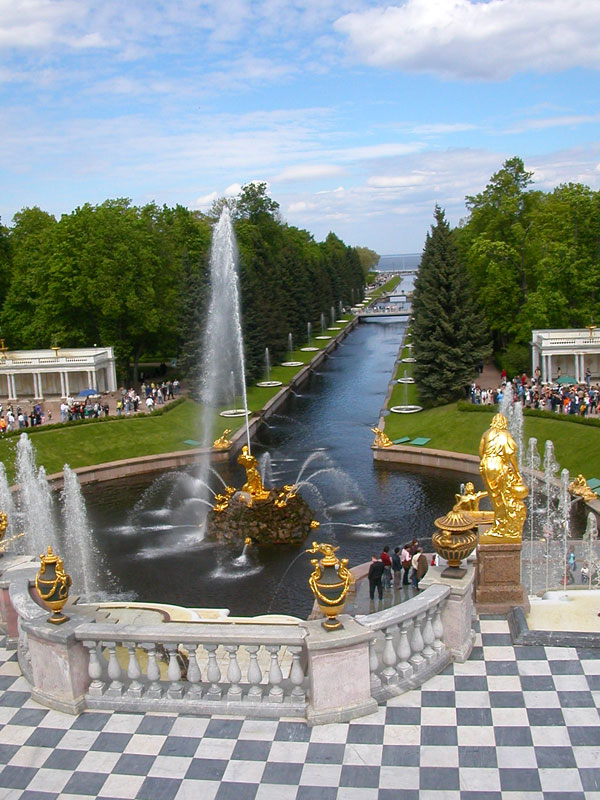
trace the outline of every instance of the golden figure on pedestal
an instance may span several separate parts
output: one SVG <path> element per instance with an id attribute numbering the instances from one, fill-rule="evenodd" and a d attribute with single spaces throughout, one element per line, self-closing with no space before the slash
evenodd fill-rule
<path id="1" fill-rule="evenodd" d="M 221 512 L 225 511 L 228 507 L 232 496 L 235 494 L 236 490 L 234 487 L 226 486 L 224 494 L 216 494 L 214 499 L 216 500 L 214 507 L 213 505 L 213 510 L 217 512 Z"/>
<path id="2" fill-rule="evenodd" d="M 232 442 L 226 437 L 231 433 L 231 429 L 225 429 L 219 438 L 216 439 L 213 443 L 213 447 L 217 449 L 227 449 L 232 446 Z"/>
<path id="3" fill-rule="evenodd" d="M 586 501 L 594 500 L 598 498 L 598 494 L 589 487 L 583 474 L 579 474 L 569 485 L 568 489 L 571 494 L 582 497 Z"/>
<path id="4" fill-rule="evenodd" d="M 489 496 L 487 491 L 476 491 L 473 483 L 469 481 L 465 485 L 463 494 L 455 493 L 456 502 L 452 510 L 456 512 L 468 512 L 471 517 L 477 522 L 488 521 L 492 521 L 494 517 L 494 511 L 479 510 L 479 504 L 482 498 Z"/>
<path id="5" fill-rule="evenodd" d="M 240 491 L 249 493 L 253 500 L 265 500 L 269 497 L 270 491 L 264 488 L 258 466 L 258 460 L 249 452 L 248 445 L 243 445 L 241 453 L 237 460 L 239 464 L 245 468 L 246 472 L 246 482 Z"/>
<path id="6" fill-rule="evenodd" d="M 371 429 L 374 434 L 375 432 L 375 439 L 373 443 L 373 447 L 388 447 L 393 446 L 393 443 L 385 433 L 385 432 L 380 429 L 376 427 L 372 427 Z"/>
<path id="7" fill-rule="evenodd" d="M 5 534 L 8 526 L 8 518 L 5 512 L 0 511 L 0 557 L 4 554 L 9 544 L 25 535 L 26 533 L 22 532 L 13 536 L 8 539 L 4 539 Z"/>
<path id="8" fill-rule="evenodd" d="M 479 446 L 480 470 L 494 513 L 494 522 L 490 530 L 480 535 L 480 542 L 521 542 L 522 530 L 526 515 L 526 509 L 523 501 L 529 492 L 528 488 L 523 482 L 519 469 L 517 458 L 517 444 L 508 430 L 508 422 L 505 416 L 499 413 L 493 417 L 491 426 L 483 435 Z"/>

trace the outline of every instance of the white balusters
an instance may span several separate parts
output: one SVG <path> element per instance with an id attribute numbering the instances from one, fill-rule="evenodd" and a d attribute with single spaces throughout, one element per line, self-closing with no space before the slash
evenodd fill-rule
<path id="1" fill-rule="evenodd" d="M 400 634 L 397 649 L 398 661 L 396 668 L 398 674 L 401 679 L 407 679 L 413 674 L 413 669 L 409 661 L 411 654 L 411 649 L 408 636 L 408 631 L 410 627 L 410 621 L 404 621 L 400 627 Z"/>
<path id="2" fill-rule="evenodd" d="M 291 698 L 292 702 L 304 703 L 305 699 L 305 693 L 303 687 L 305 676 L 301 661 L 301 657 L 303 649 L 302 646 L 287 646 L 292 655 L 292 664 L 290 670 L 290 681 L 294 687 L 291 692 Z"/>
<path id="3" fill-rule="evenodd" d="M 382 681 L 388 685 L 398 683 L 398 675 L 395 668 L 397 657 L 393 642 L 393 631 L 395 626 L 390 626 L 384 629 L 384 633 L 385 641 L 382 656 L 382 660 L 385 666 L 382 672 Z"/>
<path id="4" fill-rule="evenodd" d="M 438 604 L 435 609 L 433 620 L 434 641 L 432 646 L 435 652 L 439 655 L 444 651 L 445 647 L 443 640 L 443 626 L 441 616 L 442 604 Z"/>
<path id="5" fill-rule="evenodd" d="M 429 608 L 426 612 L 425 619 L 425 623 L 423 629 L 423 638 L 424 644 L 423 655 L 428 663 L 435 657 L 435 652 L 432 646 L 435 638 L 433 630 L 432 621 L 434 610 L 433 608 Z"/>
<path id="6" fill-rule="evenodd" d="M 374 637 L 369 643 L 369 658 L 370 680 L 370 684 L 371 694 L 374 694 L 381 686 L 381 680 L 378 674 L 379 670 L 379 659 L 376 650 L 376 638 Z"/>
<path id="7" fill-rule="evenodd" d="M 140 680 L 142 673 L 137 659 L 135 642 L 129 641 L 122 644 L 128 649 L 129 657 L 127 672 L 127 676 L 129 680 L 129 685 L 126 691 L 127 696 L 137 698 L 142 697 L 143 686 Z"/>
<path id="8" fill-rule="evenodd" d="M 278 654 L 280 649 L 280 645 L 267 645 L 266 648 L 270 655 L 269 677 L 268 677 L 270 686 L 268 696 L 269 701 L 279 703 L 283 702 L 284 694 L 282 687 L 280 685 L 283 679 L 282 673 L 278 659 Z"/>
<path id="9" fill-rule="evenodd" d="M 241 676 L 241 671 L 237 659 L 238 644 L 226 645 L 225 648 L 229 655 L 229 661 L 227 673 L 227 678 L 230 684 L 227 694 L 228 701 L 240 701 L 242 697 L 242 689 L 240 685 Z"/>
<path id="10" fill-rule="evenodd" d="M 92 696 L 99 696 L 103 695 L 105 683 L 101 680 L 102 674 L 102 666 L 99 659 L 98 648 L 98 642 L 85 640 L 83 643 L 89 652 L 88 674 L 92 681 L 87 692 Z"/>
<path id="11" fill-rule="evenodd" d="M 121 668 L 116 654 L 117 642 L 106 642 L 105 645 L 109 651 L 108 674 L 111 681 L 107 690 L 106 694 L 110 696 L 121 696 L 123 689 L 123 684 L 120 679 L 121 677 Z"/>
<path id="12" fill-rule="evenodd" d="M 162 690 L 160 684 L 160 669 L 157 661 L 156 650 L 156 643 L 152 642 L 141 643 L 141 645 L 147 653 L 148 658 L 147 669 L 147 677 L 150 683 L 145 693 L 145 697 L 150 698 L 157 699 L 162 696 Z"/>
<path id="13" fill-rule="evenodd" d="M 178 660 L 178 645 L 175 643 L 169 643 L 165 645 L 169 655 L 169 663 L 167 671 L 167 677 L 170 682 L 170 685 L 167 691 L 167 696 L 173 699 L 179 699 L 183 697 L 183 685 L 181 679 L 181 669 Z"/>
<path id="14" fill-rule="evenodd" d="M 258 663 L 257 656 L 260 647 L 255 645 L 246 645 L 246 649 L 250 657 L 250 661 L 248 669 L 247 678 L 250 685 L 247 695 L 247 701 L 254 702 L 260 703 L 262 699 L 263 691 L 260 685 L 262 678 L 262 672 Z"/>
<path id="15" fill-rule="evenodd" d="M 213 700 L 221 700 L 221 689 L 219 685 L 221 678 L 221 671 L 218 665 L 216 657 L 217 644 L 205 644 L 204 648 L 208 653 L 208 664 L 206 673 L 210 686 L 205 696 L 206 699 Z"/>
<path id="16" fill-rule="evenodd" d="M 409 660 L 412 665 L 415 672 L 426 662 L 422 654 L 424 643 L 421 630 L 422 624 L 422 615 L 419 615 L 414 618 L 414 625 L 410 641 L 412 654 Z"/>
<path id="17" fill-rule="evenodd" d="M 190 686 L 187 697 L 196 700 L 200 700 L 202 696 L 202 689 L 200 685 L 201 677 L 201 672 L 197 656 L 198 645 L 194 644 L 190 649 L 189 654 L 189 662 L 187 672 L 187 676 Z"/>

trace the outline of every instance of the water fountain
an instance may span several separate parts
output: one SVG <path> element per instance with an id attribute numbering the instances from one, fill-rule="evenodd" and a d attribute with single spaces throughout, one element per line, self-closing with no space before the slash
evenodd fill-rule
<path id="1" fill-rule="evenodd" d="M 336 319 L 335 307 L 331 305 L 330 312 L 330 325 L 328 328 L 329 331 L 338 331 L 341 329 L 340 327 L 335 325 Z"/>
<path id="2" fill-rule="evenodd" d="M 324 313 L 322 312 L 320 316 L 321 335 L 315 337 L 315 339 L 320 340 L 330 340 L 332 337 L 329 335 L 325 334 L 326 326 L 326 318 Z"/>
<path id="3" fill-rule="evenodd" d="M 245 416 L 247 440 L 250 440 L 249 429 L 243 345 L 240 309 L 237 246 L 228 207 L 224 206 L 220 218 L 213 231 L 210 261 L 210 300 L 202 348 L 202 374 L 201 396 L 203 404 L 201 443 L 206 448 L 214 441 L 214 410 L 222 406 L 231 387 L 233 373 L 234 397 L 242 396 L 242 409 L 233 408 L 219 411 L 224 417 Z"/>
<path id="4" fill-rule="evenodd" d="M 46 473 L 43 466 L 37 468 L 34 450 L 30 439 L 26 434 L 22 434 L 19 438 L 17 445 L 16 468 L 16 481 L 19 486 L 19 508 L 18 521 L 19 527 L 27 533 L 23 544 L 26 550 L 36 556 L 45 552 L 49 543 L 57 549 L 57 530 L 54 517 L 51 492 L 46 479 Z"/>
<path id="5" fill-rule="evenodd" d="M 274 387 L 282 385 L 282 381 L 275 380 L 271 380 L 271 370 L 269 349 L 267 347 L 265 350 L 265 361 L 267 380 L 256 383 L 258 387 Z"/>
<path id="6" fill-rule="evenodd" d="M 66 463 L 63 468 L 64 484 L 62 492 L 63 516 L 63 524 L 61 534 L 61 553 L 68 553 L 71 573 L 80 594 L 87 598 L 97 589 L 95 577 L 97 573 L 99 556 L 91 544 L 91 534 L 84 501 L 77 475 Z"/>
<path id="7" fill-rule="evenodd" d="M 289 359 L 281 364 L 286 367 L 298 367 L 303 365 L 302 361 L 293 360 L 293 337 L 291 331 L 288 335 L 288 347 Z"/>
<path id="8" fill-rule="evenodd" d="M 301 347 L 300 350 L 304 352 L 316 352 L 319 348 L 311 345 L 312 333 L 312 326 L 311 322 L 307 322 L 307 346 Z"/>

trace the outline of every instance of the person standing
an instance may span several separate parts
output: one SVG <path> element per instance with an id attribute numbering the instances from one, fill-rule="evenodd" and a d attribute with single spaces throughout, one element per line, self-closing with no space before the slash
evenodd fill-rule
<path id="1" fill-rule="evenodd" d="M 386 590 L 391 588 L 392 582 L 392 563 L 391 558 L 389 554 L 389 546 L 385 545 L 380 556 L 380 559 L 384 566 L 383 581 L 383 586 Z"/>
<path id="2" fill-rule="evenodd" d="M 407 542 L 403 547 L 400 558 L 403 570 L 403 578 L 402 583 L 405 587 L 409 585 L 409 573 L 411 568 L 412 558 L 409 549 L 410 545 Z"/>
<path id="3" fill-rule="evenodd" d="M 412 560 L 412 575 L 411 573 L 412 584 L 415 590 L 418 590 L 419 581 L 424 577 L 428 570 L 428 564 L 427 559 L 423 552 L 422 548 L 419 547 Z"/>
<path id="4" fill-rule="evenodd" d="M 374 598 L 376 588 L 377 590 L 379 599 L 383 600 L 383 596 L 382 575 L 383 577 L 385 567 L 381 560 L 378 559 L 376 555 L 372 555 L 372 561 L 368 571 L 369 591 L 369 596 L 372 601 Z"/>
<path id="5" fill-rule="evenodd" d="M 392 555 L 391 556 L 393 576 L 393 587 L 395 591 L 400 587 L 401 583 L 402 565 L 400 555 L 400 547 L 395 547 Z"/>

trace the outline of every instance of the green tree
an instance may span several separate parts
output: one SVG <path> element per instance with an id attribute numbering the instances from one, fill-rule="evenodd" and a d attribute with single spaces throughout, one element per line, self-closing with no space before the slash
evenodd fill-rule
<path id="1" fill-rule="evenodd" d="M 355 249 L 358 255 L 365 280 L 371 271 L 373 271 L 379 262 L 380 258 L 380 255 L 374 251 L 366 247 L 356 247 Z"/>
<path id="2" fill-rule="evenodd" d="M 427 236 L 420 267 L 413 294 L 413 312 L 412 333 L 416 360 L 414 373 L 421 400 L 428 405 L 437 405 L 455 400 L 472 380 L 477 366 L 491 351 L 489 334 L 485 318 L 473 294 L 467 272 L 459 261 L 453 237 L 442 209 L 436 205 L 434 213 L 435 222 Z"/>

